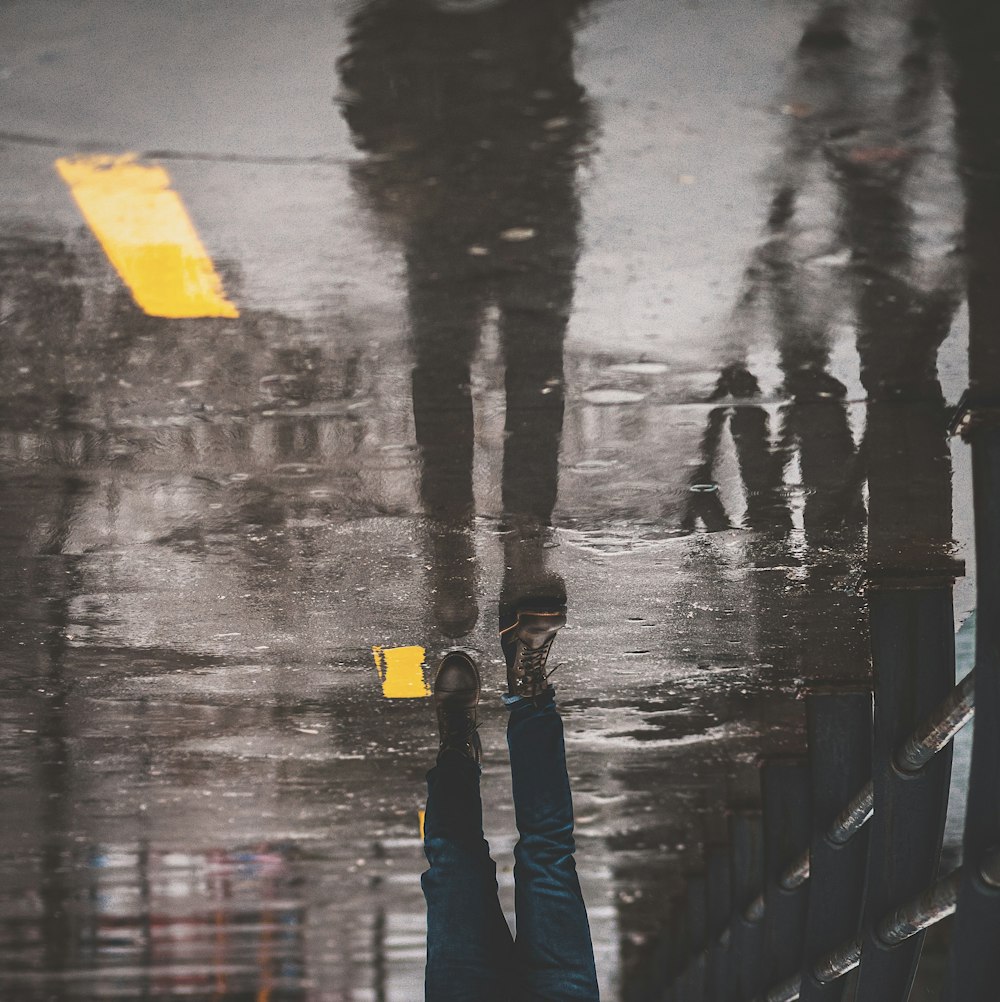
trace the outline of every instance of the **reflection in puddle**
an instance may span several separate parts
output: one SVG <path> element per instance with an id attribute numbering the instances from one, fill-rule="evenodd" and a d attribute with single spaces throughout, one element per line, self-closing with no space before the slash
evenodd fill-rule
<path id="1" fill-rule="evenodd" d="M 94 999 L 176 997 L 223 1000 L 250 999 L 292 1002 L 306 997 L 305 956 L 306 910 L 297 893 L 286 847 L 265 845 L 256 848 L 197 852 L 156 849 L 140 844 L 92 847 L 88 854 L 49 878 L 62 893 L 32 896 L 0 928 L 0 947 L 7 959 L 8 998 L 29 1002 L 39 999 Z M 67 934 L 61 942 L 53 942 L 52 931 L 58 926 Z M 56 964 L 50 955 L 54 946 L 61 953 Z"/>

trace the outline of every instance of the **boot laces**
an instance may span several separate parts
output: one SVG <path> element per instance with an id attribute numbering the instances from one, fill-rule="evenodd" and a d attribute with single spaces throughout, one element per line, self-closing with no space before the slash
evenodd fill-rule
<path id="1" fill-rule="evenodd" d="M 543 686 L 546 681 L 560 666 L 556 666 L 549 671 L 545 672 L 547 658 L 553 643 L 554 637 L 550 637 L 542 646 L 536 649 L 529 648 L 523 642 L 519 642 L 518 661 L 518 668 L 523 671 L 526 680 L 537 686 Z"/>
<path id="2" fill-rule="evenodd" d="M 444 728 L 443 728 L 442 743 L 450 745 L 454 743 L 467 744 L 471 743 L 480 726 L 478 719 L 474 721 L 470 720 L 468 710 L 458 710 L 446 711 L 443 715 Z"/>

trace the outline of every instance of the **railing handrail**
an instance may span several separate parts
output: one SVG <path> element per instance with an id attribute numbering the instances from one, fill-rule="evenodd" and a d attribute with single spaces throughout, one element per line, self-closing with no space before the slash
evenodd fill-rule
<path id="1" fill-rule="evenodd" d="M 951 691 L 938 707 L 921 722 L 897 750 L 894 763 L 901 771 L 912 774 L 918 772 L 954 739 L 955 735 L 973 719 L 975 710 L 975 667 Z M 872 817 L 874 806 L 874 783 L 870 779 L 839 814 L 826 834 L 827 841 L 836 846 L 845 846 Z M 810 877 L 810 847 L 806 847 L 782 872 L 778 882 L 784 890 L 793 890 L 803 885 Z M 766 905 L 763 890 L 742 910 L 741 918 L 754 925 L 765 917 Z M 856 947 L 860 958 L 860 942 L 844 944 L 817 965 L 847 962 Z M 1000 850 L 984 865 L 982 878 L 995 886 L 1000 886 Z M 797 976 L 776 987 L 764 996 L 767 1002 L 783 1002 L 798 997 L 798 987 L 795 995 L 771 994 L 799 983 Z M 934 884 L 924 894 L 932 894 L 939 885 L 961 872 L 955 871 Z M 717 939 L 723 945 L 731 939 L 731 928 L 727 927 Z M 841 975 L 824 979 L 816 972 L 817 980 L 833 980 Z M 895 911 L 894 916 L 903 912 L 909 905 Z M 847 966 L 841 974 L 853 969 Z M 708 946 L 698 954 L 707 952 Z"/>
<path id="2" fill-rule="evenodd" d="M 954 913 L 964 872 L 964 867 L 959 867 L 940 878 L 927 889 L 903 905 L 888 913 L 876 927 L 876 935 L 881 943 L 890 948 L 900 944 Z M 853 970 L 861 962 L 862 940 L 857 938 L 843 944 L 816 963 L 810 973 L 820 983 L 831 983 Z M 801 986 L 801 976 L 796 974 L 765 992 L 758 1002 L 795 1002 L 799 997 Z M 994 886 L 1000 886 L 1000 847 L 990 852 L 980 867 L 979 877 Z"/>

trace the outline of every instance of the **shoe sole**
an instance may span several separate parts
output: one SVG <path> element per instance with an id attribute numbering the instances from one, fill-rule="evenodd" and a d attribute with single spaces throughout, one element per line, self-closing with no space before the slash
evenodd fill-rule
<path id="1" fill-rule="evenodd" d="M 517 627 L 520 623 L 520 618 L 522 614 L 537 616 L 545 616 L 558 617 L 566 615 L 566 608 L 554 610 L 550 609 L 540 610 L 522 607 L 517 609 L 514 615 L 514 621 L 508 626 L 499 630 L 499 636 L 503 636 Z"/>

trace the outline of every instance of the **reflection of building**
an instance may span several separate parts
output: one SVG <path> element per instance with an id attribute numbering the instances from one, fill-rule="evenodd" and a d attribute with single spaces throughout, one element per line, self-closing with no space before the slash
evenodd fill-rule
<path id="1" fill-rule="evenodd" d="M 4 924 L 2 948 L 17 964 L 7 969 L 12 995 L 23 1002 L 51 998 L 54 991 L 67 1000 L 173 998 L 213 999 L 222 1002 L 293 1002 L 309 998 L 305 964 L 305 909 L 287 863 L 285 850 L 273 847 L 200 853 L 157 851 L 142 843 L 136 846 L 101 847 L 72 867 L 72 888 L 60 906 L 72 922 L 73 934 L 62 942 L 63 961 L 54 969 L 49 961 L 45 914 L 20 916 Z"/>

